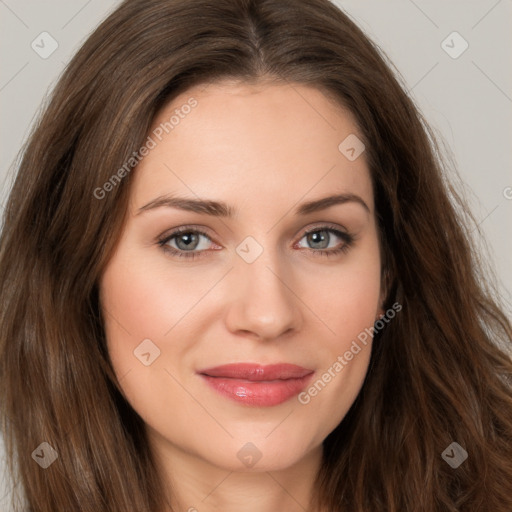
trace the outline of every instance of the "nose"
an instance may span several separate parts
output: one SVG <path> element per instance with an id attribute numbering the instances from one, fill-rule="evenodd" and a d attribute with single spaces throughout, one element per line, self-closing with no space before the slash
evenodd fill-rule
<path id="1" fill-rule="evenodd" d="M 254 262 L 249 264 L 242 260 L 237 261 L 234 271 L 230 273 L 231 282 L 229 288 L 232 292 L 229 310 L 226 319 L 227 328 L 234 333 L 241 333 L 264 340 L 274 340 L 293 331 L 300 330 L 303 319 L 298 294 L 297 285 L 294 281 L 291 271 L 278 264 L 277 259 L 265 252 Z"/>

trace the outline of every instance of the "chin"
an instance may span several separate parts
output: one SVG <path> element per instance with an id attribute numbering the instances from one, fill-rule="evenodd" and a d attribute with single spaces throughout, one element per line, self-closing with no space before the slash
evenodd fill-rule
<path id="1" fill-rule="evenodd" d="M 242 437 L 238 436 L 223 443 L 216 443 L 212 440 L 216 447 L 212 452 L 211 447 L 204 452 L 202 458 L 214 465 L 227 471 L 240 472 L 261 472 L 285 470 L 297 464 L 306 457 L 314 456 L 315 447 L 321 449 L 321 443 L 306 443 L 299 427 L 293 427 L 295 436 L 287 430 L 278 435 L 274 433 L 270 434 L 248 434 Z"/>

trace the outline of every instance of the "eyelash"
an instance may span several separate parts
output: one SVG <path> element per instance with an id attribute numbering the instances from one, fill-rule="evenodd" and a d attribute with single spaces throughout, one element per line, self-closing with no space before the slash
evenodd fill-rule
<path id="1" fill-rule="evenodd" d="M 331 257 L 348 252 L 352 246 L 355 240 L 355 236 L 326 225 L 314 228 L 303 233 L 301 239 L 313 233 L 325 231 L 335 235 L 344 241 L 343 245 L 336 249 L 306 249 L 316 256 Z M 171 233 L 158 240 L 158 244 L 165 253 L 183 258 L 194 259 L 201 256 L 205 251 L 188 251 L 178 250 L 171 247 L 167 246 L 168 242 L 182 234 L 195 234 L 202 235 L 211 240 L 210 236 L 202 230 L 195 228 L 191 228 L 185 227 L 178 228 Z"/>

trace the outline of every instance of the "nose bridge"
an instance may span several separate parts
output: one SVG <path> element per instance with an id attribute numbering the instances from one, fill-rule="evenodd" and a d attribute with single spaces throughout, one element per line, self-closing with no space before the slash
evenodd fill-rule
<path id="1" fill-rule="evenodd" d="M 298 301 L 293 292 L 293 277 L 289 267 L 281 254 L 270 243 L 271 236 L 265 237 L 266 247 L 261 244 L 254 238 L 248 237 L 240 243 L 236 250 L 235 271 L 232 276 L 235 290 L 229 316 L 230 329 L 237 330 L 249 331 L 262 338 L 270 339 L 275 338 L 293 328 L 300 328 L 301 316 Z"/>

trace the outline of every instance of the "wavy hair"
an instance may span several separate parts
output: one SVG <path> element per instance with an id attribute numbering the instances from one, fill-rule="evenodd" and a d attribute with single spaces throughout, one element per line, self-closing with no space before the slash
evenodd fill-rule
<path id="1" fill-rule="evenodd" d="M 108 357 L 98 295 L 98 280 L 115 246 L 126 216 L 131 179 L 129 171 L 102 199 L 96 193 L 144 142 L 154 117 L 167 102 L 191 86 L 227 78 L 249 83 L 264 80 L 313 85 L 353 113 L 364 139 L 374 191 L 387 294 L 385 309 L 398 302 L 404 310 L 375 336 L 368 373 L 358 397 L 344 419 L 324 441 L 324 457 L 315 488 L 315 502 L 332 512 L 434 512 L 477 511 L 510 512 L 512 508 L 512 328 L 470 234 L 475 223 L 460 192 L 446 180 L 446 165 L 433 135 L 383 52 L 339 8 L 325 0 L 126 0 L 102 22 L 72 59 L 50 96 L 23 152 L 5 211 L 0 244 L 0 411 L 10 471 L 31 512 L 79 511 L 86 512 L 159 512 L 164 509 L 164 486 L 147 442 L 143 421 L 124 399 Z M 30 456 L 43 440 L 56 449 L 59 458 L 43 471 Z M 454 441 L 468 451 L 468 459 L 455 470 L 440 455 Z"/>

